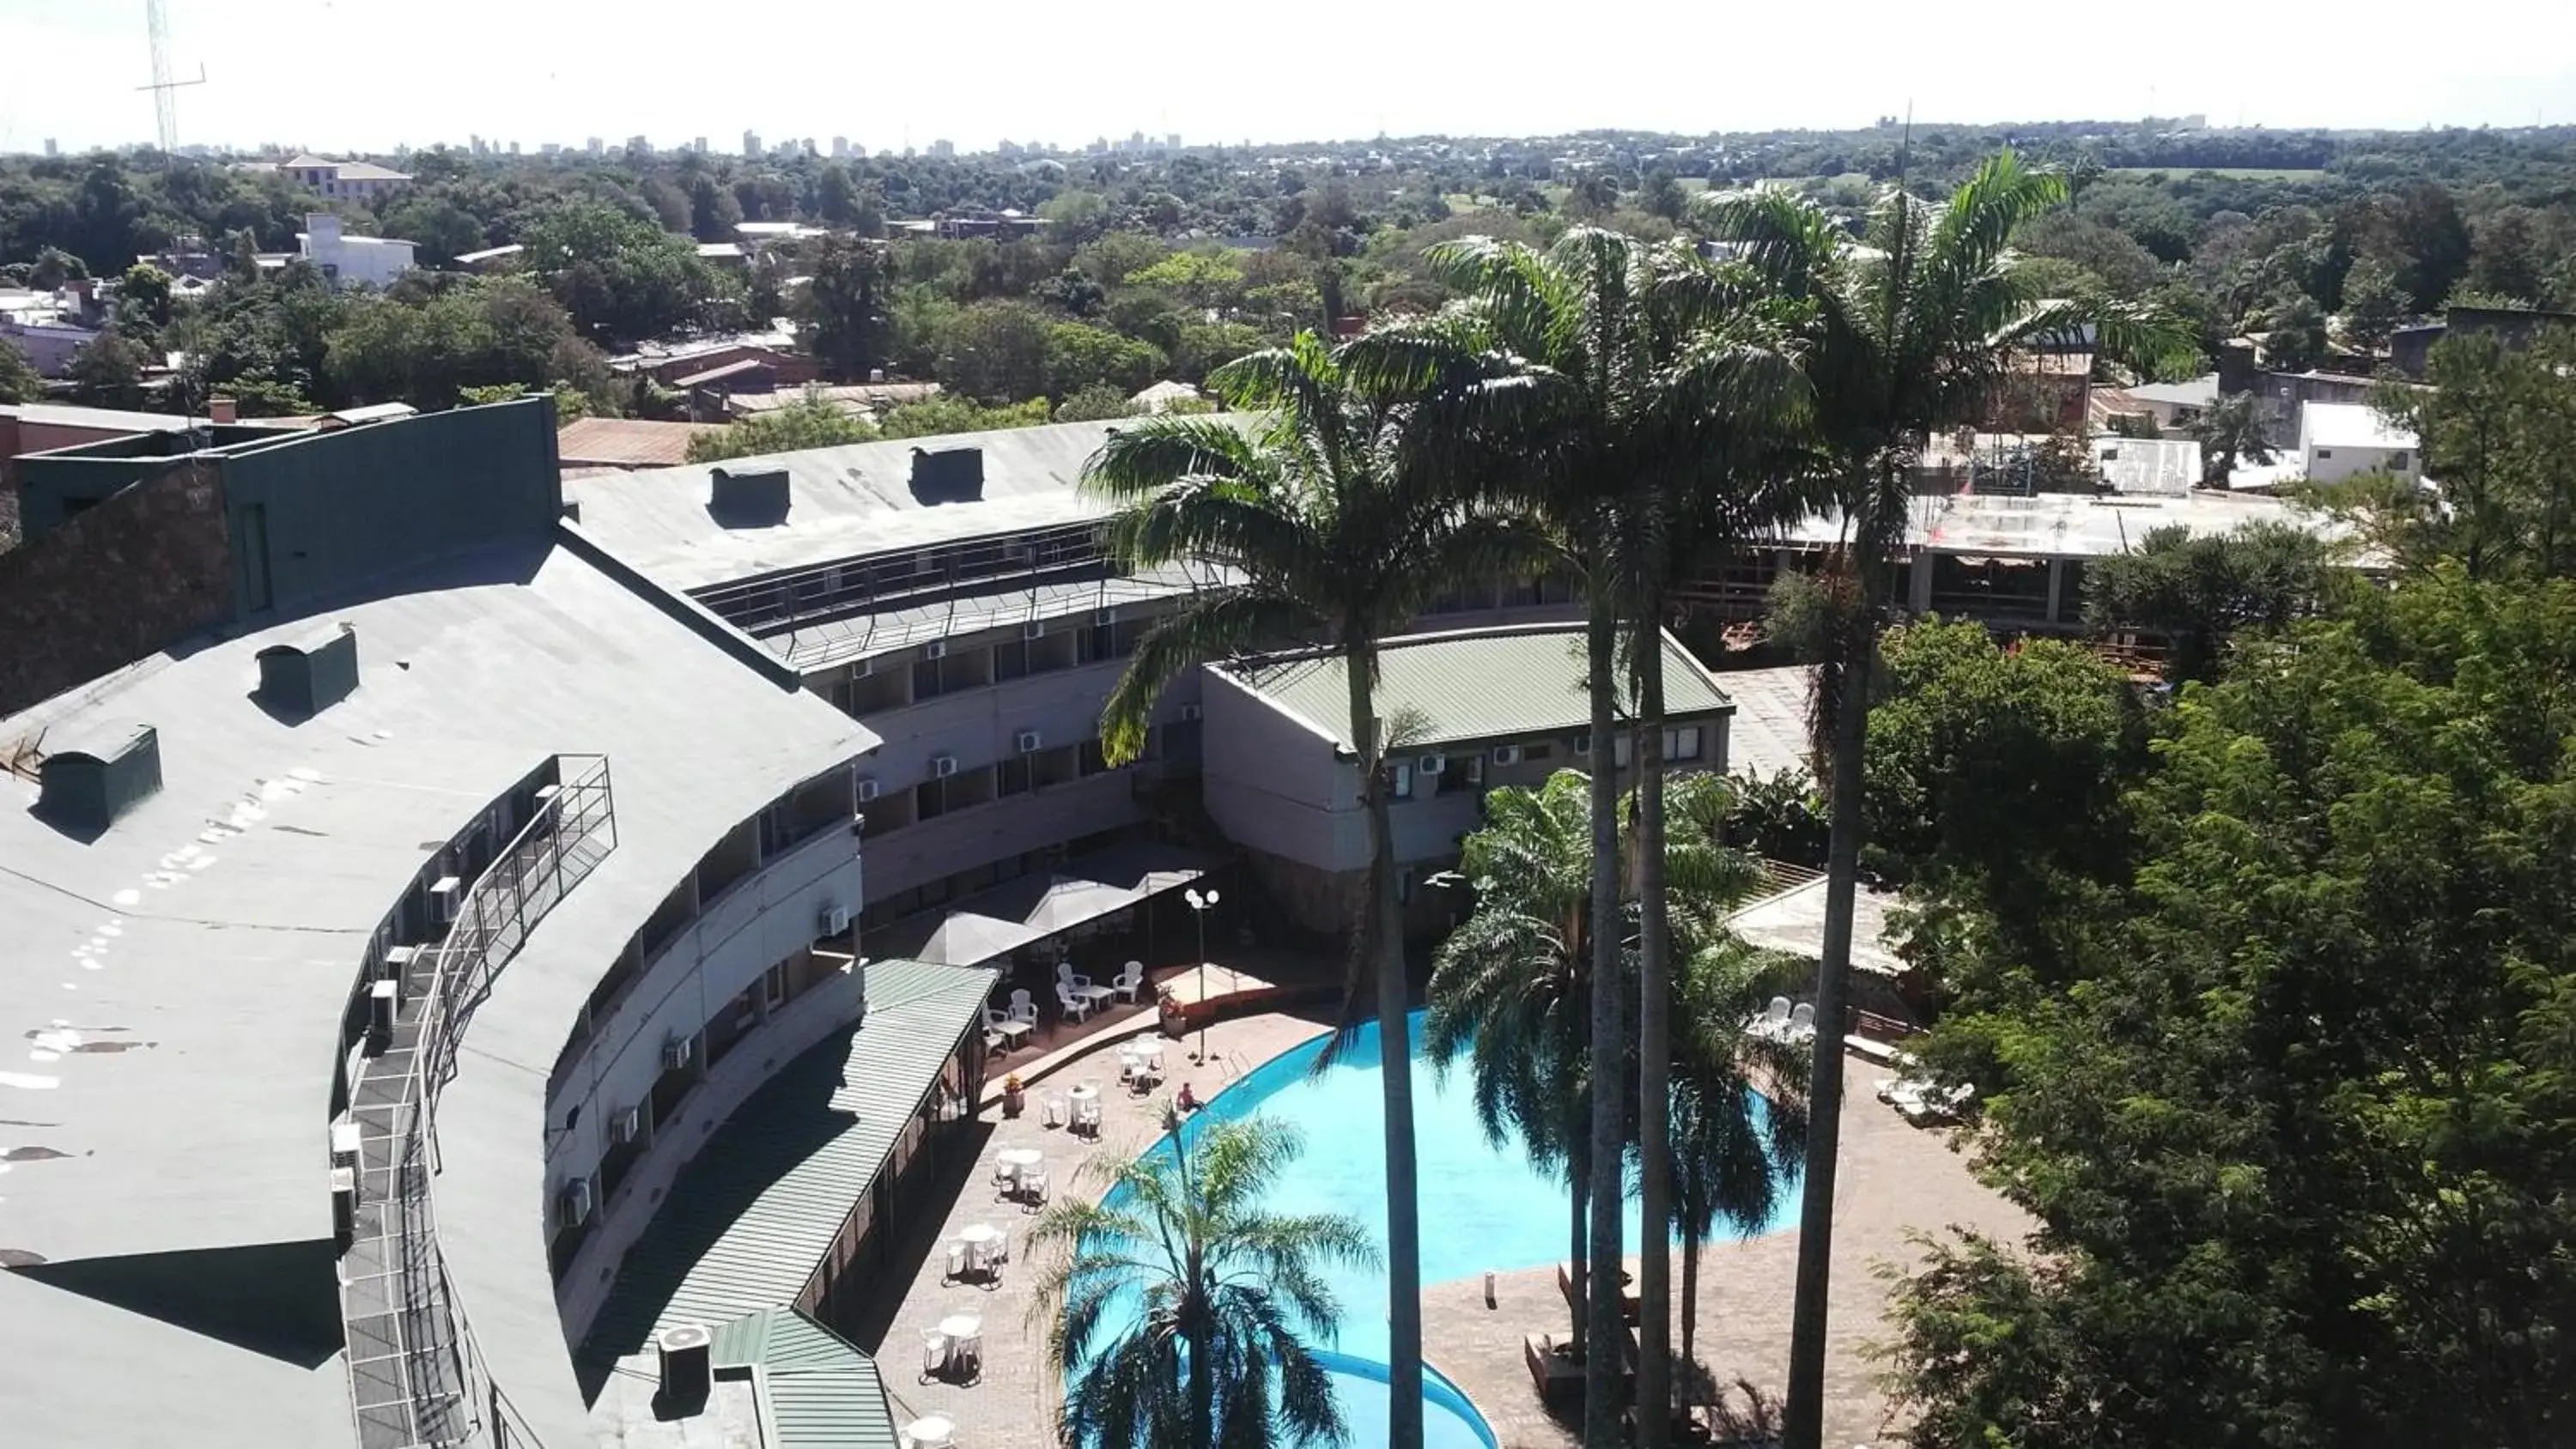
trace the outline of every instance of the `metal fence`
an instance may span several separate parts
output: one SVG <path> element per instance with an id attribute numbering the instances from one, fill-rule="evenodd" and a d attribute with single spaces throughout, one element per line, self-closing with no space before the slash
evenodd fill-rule
<path id="1" fill-rule="evenodd" d="M 606 757 L 563 755 L 535 816 L 466 892 L 443 939 L 402 962 L 393 1032 L 359 1070 L 350 1114 L 359 1127 L 355 1206 L 344 1264 L 343 1300 L 353 1401 L 361 1449 L 470 1445 L 529 1446 L 537 1442 L 492 1378 L 456 1301 L 436 1240 L 429 1184 L 438 1169 L 435 1117 L 439 1091 L 454 1074 L 458 1043 L 472 1014 L 535 925 L 616 846 L 616 833 Z"/>

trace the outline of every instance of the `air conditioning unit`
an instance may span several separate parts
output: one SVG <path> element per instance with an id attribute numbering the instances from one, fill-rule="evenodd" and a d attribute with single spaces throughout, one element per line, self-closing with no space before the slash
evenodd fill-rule
<path id="1" fill-rule="evenodd" d="M 850 911 L 846 906 L 833 905 L 825 908 L 820 915 L 820 933 L 824 936 L 838 936 L 847 932 L 850 924 Z"/>
<path id="2" fill-rule="evenodd" d="M 1028 640 L 1036 640 L 1042 638 L 1045 633 L 1045 626 L 1043 621 L 1032 620 L 1023 624 L 1023 639 Z"/>
<path id="3" fill-rule="evenodd" d="M 630 1107 L 612 1115 L 610 1123 L 610 1134 L 614 1142 L 621 1144 L 632 1144 L 640 1139 L 642 1127 L 640 1107 Z"/>
<path id="4" fill-rule="evenodd" d="M 430 887 L 429 897 L 433 919 L 441 925 L 454 922 L 463 891 L 461 879 L 453 875 L 442 877 Z"/>
<path id="5" fill-rule="evenodd" d="M 874 657 L 860 659 L 849 667 L 852 679 L 871 677 L 874 672 Z"/>
<path id="6" fill-rule="evenodd" d="M 689 1036 L 674 1036 L 665 1041 L 662 1050 L 662 1064 L 666 1071 L 686 1070 L 692 1061 L 694 1050 L 694 1040 Z"/>
<path id="7" fill-rule="evenodd" d="M 1522 748 L 1514 743 L 1493 747 L 1491 759 L 1495 765 L 1507 767 L 1518 764 L 1522 758 Z"/>
<path id="8" fill-rule="evenodd" d="M 566 1228 L 576 1227 L 589 1222 L 593 1207 L 592 1184 L 586 1179 L 569 1182 L 563 1190 L 561 1197 L 562 1226 Z"/>
<path id="9" fill-rule="evenodd" d="M 1042 738 L 1039 731 L 1031 730 L 1023 730 L 1016 733 L 1015 742 L 1018 752 L 1022 754 L 1034 753 L 1041 748 Z"/>
<path id="10" fill-rule="evenodd" d="M 1186 704 L 1180 707 L 1178 718 L 1182 722 L 1197 722 L 1203 720 L 1203 706 L 1198 704 Z"/>
<path id="11" fill-rule="evenodd" d="M 927 660 L 938 660 L 944 658 L 947 653 L 947 640 L 933 640 L 923 645 L 923 658 Z"/>
<path id="12" fill-rule="evenodd" d="M 859 803 L 864 804 L 874 802 L 879 796 L 879 784 L 874 778 L 862 778 L 857 783 L 856 797 Z"/>
<path id="13" fill-rule="evenodd" d="M 1572 753 L 1578 756 L 1589 756 L 1592 751 L 1592 736 L 1588 733 L 1581 733 L 1574 737 L 1572 745 Z"/>
<path id="14" fill-rule="evenodd" d="M 1093 621 L 1095 625 L 1102 626 L 1113 624 L 1116 620 L 1117 610 L 1113 607 L 1103 607 L 1095 610 L 1093 614 Z"/>
<path id="15" fill-rule="evenodd" d="M 1439 754 L 1426 754 L 1419 757 L 1416 762 L 1416 772 L 1419 777 L 1430 778 L 1437 777 L 1444 773 L 1447 763 L 1445 755 Z"/>
<path id="16" fill-rule="evenodd" d="M 940 755 L 931 758 L 931 774 L 933 778 L 949 778 L 957 772 L 957 761 L 953 755 Z"/>

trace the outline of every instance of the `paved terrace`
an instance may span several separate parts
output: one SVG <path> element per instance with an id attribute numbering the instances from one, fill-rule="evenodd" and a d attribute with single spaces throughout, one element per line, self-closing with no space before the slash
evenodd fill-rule
<path id="1" fill-rule="evenodd" d="M 1027 1111 L 1014 1120 L 987 1106 L 985 1135 L 971 1164 L 942 1186 L 954 1195 L 945 1221 L 915 1227 L 897 1246 L 899 1269 L 855 1338 L 879 1359 L 898 1425 L 929 1413 L 950 1417 L 965 1449 L 1055 1449 L 1050 1417 L 1059 1389 L 1044 1362 L 1042 1329 L 1028 1319 L 1036 1277 L 1025 1250 L 1026 1212 L 994 1197 L 991 1180 L 998 1152 L 1023 1146 L 1044 1152 L 1055 1193 L 1098 1197 L 1103 1185 L 1080 1165 L 1139 1152 L 1160 1134 L 1160 1104 L 1186 1080 L 1204 1097 L 1252 1067 L 1322 1032 L 1328 1015 L 1267 1014 L 1216 1024 L 1207 1034 L 1211 1066 L 1194 1066 L 1183 1043 L 1166 1048 L 1166 1087 L 1143 1099 L 1118 1090 L 1115 1045 L 1149 1024 L 1141 1018 L 1042 1055 L 1026 1051 L 998 1061 L 994 1072 L 1035 1070 Z M 1959 1225 L 1999 1234 L 2026 1232 L 2028 1220 L 1972 1180 L 1944 1134 L 1912 1129 L 1872 1096 L 1884 1070 L 1854 1059 L 1849 1065 L 1838 1201 L 1826 1443 L 1850 1447 L 1887 1439 L 1887 1407 L 1864 1347 L 1883 1335 L 1884 1289 L 1871 1270 L 1881 1261 L 1911 1262 L 1907 1233 Z M 1566 1449 L 1580 1436 L 1541 1407 L 1523 1365 L 1522 1335 L 1568 1326 L 1551 1264 L 1501 1274 L 1495 1309 L 1486 1308 L 1477 1278 L 1431 1285 L 1426 1292 L 1426 1356 L 1470 1395 L 1506 1449 Z M 1798 1232 L 1711 1247 L 1703 1254 L 1699 1317 L 1699 1356 L 1719 1384 L 1744 1377 L 1772 1396 L 1784 1391 Z M 960 1311 L 982 1315 L 983 1376 L 966 1386 L 921 1378 L 921 1332 Z M 1011 1232 L 1014 1256 L 998 1286 L 942 1282 L 945 1243 L 978 1222 Z M 1103 1128 L 1097 1145 L 1043 1124 L 1037 1096 L 1087 1078 L 1103 1083 Z"/>

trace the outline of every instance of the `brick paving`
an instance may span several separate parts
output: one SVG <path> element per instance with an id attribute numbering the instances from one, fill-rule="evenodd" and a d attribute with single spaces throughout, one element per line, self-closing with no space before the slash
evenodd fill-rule
<path id="1" fill-rule="evenodd" d="M 953 1419 L 962 1449 L 1052 1449 L 1056 1378 L 1044 1363 L 1042 1330 L 1028 1319 L 1034 1275 L 1023 1244 L 1027 1213 L 992 1196 L 994 1153 L 1015 1146 L 1043 1150 L 1055 1192 L 1097 1196 L 1101 1184 L 1081 1174 L 1083 1162 L 1130 1157 L 1158 1136 L 1160 1103 L 1186 1079 L 1202 1097 L 1222 1088 L 1244 1064 L 1256 1065 L 1324 1030 L 1324 1016 L 1275 1014 L 1219 1023 L 1207 1032 L 1214 1070 L 1193 1067 L 1181 1042 L 1166 1047 L 1168 1079 L 1162 1092 L 1138 1099 L 1118 1090 L 1114 1043 L 1134 1034 L 1140 1021 L 1024 1063 L 1053 1068 L 1017 1120 L 985 1108 L 986 1133 L 970 1166 L 958 1166 L 953 1206 L 935 1233 L 918 1230 L 897 1260 L 918 1265 L 859 1340 L 879 1354 L 899 1422 L 933 1412 Z M 2015 1236 L 2030 1226 L 2017 1211 L 1974 1183 L 1944 1134 L 1911 1128 L 1871 1095 L 1886 1070 L 1855 1059 L 1849 1063 L 1837 1208 L 1825 1443 L 1838 1449 L 1887 1441 L 1892 1426 L 1865 1346 L 1884 1335 L 1885 1286 L 1873 1271 L 1880 1263 L 1916 1261 L 1907 1234 L 1958 1225 Z M 1469 1395 L 1507 1449 L 1567 1449 L 1579 1436 L 1540 1406 L 1522 1361 L 1523 1334 L 1565 1331 L 1568 1317 L 1550 1265 L 1499 1274 L 1495 1308 L 1486 1308 L 1481 1277 L 1432 1285 L 1425 1292 L 1426 1357 Z M 1719 1384 L 1744 1378 L 1775 1399 L 1784 1389 L 1798 1231 L 1712 1247 L 1703 1253 L 1697 1350 L 1700 1361 Z M 981 1314 L 985 1364 L 980 1380 L 966 1385 L 921 1380 L 921 1331 L 958 1311 Z M 975 1223 L 992 1223 L 1013 1235 L 1013 1258 L 997 1287 L 942 1283 L 945 1242 Z M 1043 1126 L 1037 1095 L 1087 1078 L 1103 1084 L 1104 1121 L 1098 1144 Z"/>
<path id="2" fill-rule="evenodd" d="M 1007 1070 L 1048 1072 L 1031 1084 L 1026 1110 L 1016 1119 L 1005 1118 L 997 1104 L 983 1110 L 987 1133 L 937 1234 L 918 1232 L 898 1250 L 898 1262 L 920 1261 L 916 1274 L 877 1327 L 879 1336 L 859 1340 L 878 1355 L 899 1425 L 927 1413 L 953 1420 L 961 1449 L 1055 1449 L 1051 1415 L 1059 1400 L 1055 1374 L 1045 1364 L 1042 1327 L 1028 1320 L 1036 1274 L 1024 1248 L 1029 1212 L 1017 1203 L 996 1201 L 991 1180 L 998 1151 L 1032 1147 L 1044 1153 L 1053 1196 L 1099 1197 L 1103 1185 L 1083 1172 L 1083 1163 L 1131 1159 L 1161 1135 L 1161 1106 L 1186 1080 L 1201 1098 L 1213 1096 L 1245 1066 L 1255 1066 L 1326 1030 L 1328 1017 L 1273 1014 L 1215 1023 L 1205 1032 L 1211 1066 L 1196 1066 L 1188 1058 L 1197 1037 L 1165 1045 L 1165 1086 L 1145 1097 L 1120 1090 L 1115 1045 L 1152 1024 L 1148 1016 L 1041 1058 L 1022 1051 L 996 1064 L 993 1080 Z M 982 1316 L 983 1366 L 980 1380 L 964 1385 L 922 1379 L 922 1332 L 961 1311 Z M 1012 1257 L 997 1286 L 943 1282 L 946 1243 L 965 1227 L 989 1222 L 1010 1234 Z M 1087 1079 L 1101 1083 L 1103 1120 L 1097 1143 L 1044 1125 L 1039 1096 Z"/>

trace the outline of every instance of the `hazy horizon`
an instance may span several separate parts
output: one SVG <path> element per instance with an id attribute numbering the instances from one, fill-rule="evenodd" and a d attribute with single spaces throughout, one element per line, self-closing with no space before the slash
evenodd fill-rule
<path id="1" fill-rule="evenodd" d="M 2576 123 L 2576 7 L 2461 0 L 2432 16 L 2450 36 L 2489 31 L 2480 44 L 2427 47 L 2392 38 L 2428 13 L 2370 0 L 2325 15 L 2249 12 L 2159 35 L 2138 24 L 2077 21 L 2027 0 L 1957 0 L 1935 18 L 1895 0 L 1850 0 L 1819 47 L 1807 14 L 1716 15 L 1680 0 L 1637 0 L 1597 29 L 1455 25 L 1456 13 L 1316 0 L 1283 25 L 1232 12 L 1153 23 L 1068 24 L 1065 10 L 1007 1 L 978 10 L 971 30 L 938 11 L 857 12 L 818 0 L 780 0 L 732 14 L 673 4 L 533 3 L 482 26 L 377 0 L 276 0 L 245 11 L 203 0 L 167 0 L 173 76 L 208 81 L 175 91 L 181 143 L 247 149 L 271 143 L 346 154 L 485 140 L 582 148 L 589 137 L 736 152 L 747 127 L 765 141 L 843 136 L 875 153 L 944 140 L 974 152 L 1006 139 L 1078 148 L 1098 136 L 1179 134 L 1188 145 L 1358 140 L 1379 134 L 1517 136 L 1609 129 L 1681 133 L 1858 128 L 1910 108 L 1927 125 L 2205 115 L 2212 126 L 2393 130 Z M 19 56 L 0 95 L 0 151 L 111 148 L 154 139 L 149 50 L 142 0 L 0 0 L 0 33 Z M 1840 36 L 1873 36 L 1868 52 L 1828 48 Z"/>

